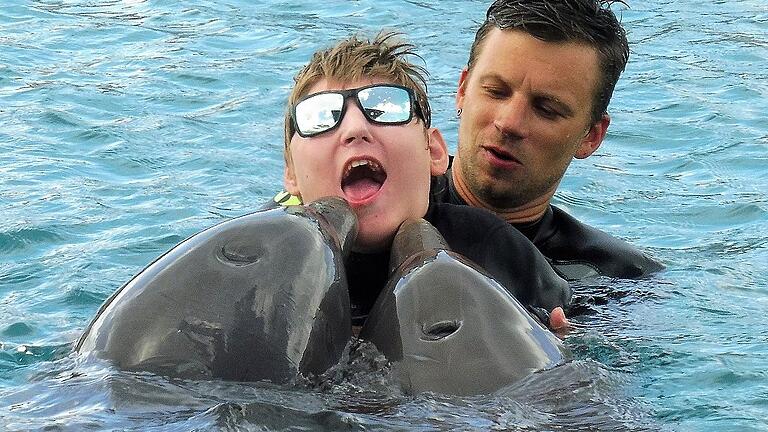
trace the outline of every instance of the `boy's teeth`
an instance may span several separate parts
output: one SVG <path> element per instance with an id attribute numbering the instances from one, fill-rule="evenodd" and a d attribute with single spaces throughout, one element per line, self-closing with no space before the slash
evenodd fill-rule
<path id="1" fill-rule="evenodd" d="M 375 172 L 379 172 L 381 168 L 378 164 L 370 160 L 361 159 L 363 160 L 359 160 L 353 161 L 346 167 L 344 175 L 348 175 L 350 171 L 354 168 L 362 166 L 368 166 L 371 171 Z"/>
<path id="2" fill-rule="evenodd" d="M 358 161 L 354 161 L 350 164 L 350 168 L 353 168 L 366 165 L 369 165 L 372 170 L 377 171 L 379 168 L 377 164 L 369 160 L 356 160 Z"/>

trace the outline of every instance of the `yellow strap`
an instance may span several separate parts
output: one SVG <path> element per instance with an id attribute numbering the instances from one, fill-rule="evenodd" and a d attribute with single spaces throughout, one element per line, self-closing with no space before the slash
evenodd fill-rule
<path id="1" fill-rule="evenodd" d="M 285 206 L 296 205 L 300 205 L 303 203 L 299 197 L 292 195 L 286 191 L 281 191 L 273 198 L 274 202 L 280 205 Z"/>

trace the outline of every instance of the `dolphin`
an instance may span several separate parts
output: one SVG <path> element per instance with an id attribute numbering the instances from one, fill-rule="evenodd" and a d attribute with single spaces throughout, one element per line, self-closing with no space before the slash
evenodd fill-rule
<path id="1" fill-rule="evenodd" d="M 111 360 L 121 369 L 147 371 L 171 377 L 288 383 L 299 374 L 321 373 L 338 361 L 351 336 L 350 305 L 343 259 L 357 236 L 357 217 L 343 199 L 326 198 L 305 206 L 292 206 L 254 213 L 223 222 L 188 238 L 157 259 L 107 299 L 76 344 L 76 351 Z"/>
<path id="2" fill-rule="evenodd" d="M 487 394 L 518 381 L 536 371 L 554 367 L 566 361 L 567 351 L 558 338 L 545 328 L 502 286 L 470 260 L 451 251 L 438 231 L 424 219 L 409 219 L 402 224 L 393 241 L 390 262 L 391 275 L 386 286 L 377 299 L 360 333 L 360 338 L 370 341 L 391 361 L 404 390 L 411 393 L 432 392 L 460 395 Z"/>

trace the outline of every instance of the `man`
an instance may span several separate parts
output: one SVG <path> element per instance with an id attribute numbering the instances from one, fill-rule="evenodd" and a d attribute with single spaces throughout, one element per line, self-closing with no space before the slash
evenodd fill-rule
<path id="1" fill-rule="evenodd" d="M 596 151 L 604 139 L 610 120 L 607 109 L 614 87 L 629 58 L 625 32 L 606 2 L 598 0 L 497 0 L 489 8 L 486 20 L 478 31 L 470 52 L 468 64 L 461 74 L 456 99 L 457 114 L 460 118 L 458 151 L 447 174 L 432 181 L 432 201 L 464 204 L 489 209 L 524 233 L 549 260 L 558 273 L 570 280 L 597 275 L 627 278 L 640 277 L 662 269 L 662 265 L 625 242 L 580 222 L 551 204 L 552 198 L 571 160 L 587 158 Z"/>

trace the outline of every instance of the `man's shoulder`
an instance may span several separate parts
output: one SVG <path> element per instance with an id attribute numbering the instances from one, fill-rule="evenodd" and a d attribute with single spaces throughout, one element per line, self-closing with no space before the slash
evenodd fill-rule
<path id="1" fill-rule="evenodd" d="M 445 202 L 433 202 L 430 206 L 429 210 L 425 218 L 438 228 L 441 226 L 449 226 L 461 231 L 471 233 L 482 233 L 485 235 L 491 235 L 493 231 L 501 229 L 506 230 L 510 228 L 507 223 L 491 211 L 484 209 L 461 204 L 457 204 Z"/>
<path id="2" fill-rule="evenodd" d="M 550 234 L 535 241 L 536 245 L 562 275 L 570 279 L 578 279 L 592 275 L 599 275 L 624 278 L 639 278 L 661 270 L 664 266 L 634 246 L 601 230 L 583 223 L 559 208 L 552 206 L 552 216 L 546 225 L 539 228 Z"/>
<path id="3" fill-rule="evenodd" d="M 539 221 L 533 224 L 515 227 L 534 243 L 537 249 L 548 259 L 559 274 L 567 279 L 575 280 L 598 275 L 623 278 L 639 278 L 661 270 L 664 266 L 634 246 L 603 231 L 583 223 L 555 206 L 550 206 L 550 211 Z M 468 206 L 454 191 L 447 175 L 433 177 L 430 192 L 430 201 L 434 204 L 452 204 L 456 207 L 445 210 L 445 219 L 474 222 L 472 231 L 476 232 L 481 227 L 491 226 L 495 223 L 488 219 L 488 214 L 505 223 L 495 214 L 486 210 Z M 474 211 L 460 210 L 461 208 L 474 209 Z"/>
<path id="4" fill-rule="evenodd" d="M 432 203 L 425 218 L 439 230 L 452 250 L 466 257 L 492 276 L 516 297 L 521 303 L 550 310 L 558 306 L 566 307 L 570 302 L 571 290 L 567 282 L 559 277 L 542 253 L 521 233 L 512 226 L 488 210 L 469 206 L 444 203 Z"/>

